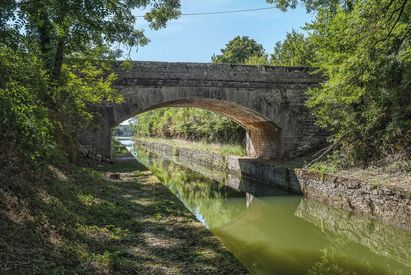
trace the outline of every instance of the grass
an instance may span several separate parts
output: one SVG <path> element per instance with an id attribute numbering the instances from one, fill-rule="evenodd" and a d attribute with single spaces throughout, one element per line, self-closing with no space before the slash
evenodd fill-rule
<path id="1" fill-rule="evenodd" d="M 318 172 L 324 174 L 333 174 L 337 176 L 352 178 L 358 179 L 373 186 L 395 186 L 409 190 L 411 189 L 411 161 L 406 158 L 393 158 L 380 160 L 379 162 L 371 164 L 365 167 L 342 167 L 338 165 L 332 159 L 330 160 L 319 161 L 308 167 L 309 171 Z"/>
<path id="2" fill-rule="evenodd" d="M 331 163 L 322 162 L 318 162 L 313 164 L 309 167 L 308 166 L 309 171 L 316 172 L 324 174 L 325 173 L 329 174 L 333 174 L 337 172 L 338 170 L 338 168 L 334 165 Z"/>
<path id="3" fill-rule="evenodd" d="M 146 171 L 135 160 L 111 165 L 100 165 L 99 170 L 77 167 L 66 164 L 55 164 L 48 167 L 41 177 L 19 173 L 6 174 L 0 170 L 3 179 L 0 183 L 0 274 L 6 274 L 132 274 L 201 274 L 220 273 L 231 274 L 246 273 L 243 267 L 222 245 L 219 240 L 203 227 L 187 209 L 150 172 Z"/>
<path id="4" fill-rule="evenodd" d="M 245 156 L 247 155 L 246 151 L 244 147 L 240 145 L 218 144 L 209 143 L 203 142 L 192 142 L 184 140 L 178 139 L 167 139 L 147 137 L 138 137 L 137 140 L 173 145 L 177 146 L 181 146 L 192 149 L 203 151 L 212 152 L 225 156 L 231 155 L 240 156 Z"/>

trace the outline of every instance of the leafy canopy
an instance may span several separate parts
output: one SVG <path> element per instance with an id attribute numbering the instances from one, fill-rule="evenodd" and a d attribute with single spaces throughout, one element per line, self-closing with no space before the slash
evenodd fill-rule
<path id="1" fill-rule="evenodd" d="M 137 19 L 135 9 L 149 8 L 145 18 L 153 29 L 164 27 L 169 19 L 179 17 L 180 0 L 160 0 L 156 1 L 142 0 L 35 0 L 6 0 L 0 9 L 0 32 L 8 34 L 0 39 L 14 45 L 18 44 L 22 37 L 20 33 L 25 32 L 24 38 L 29 38 L 35 41 L 41 53 L 46 66 L 53 75 L 55 80 L 59 79 L 62 64 L 61 60 L 65 54 L 82 53 L 93 48 L 104 48 L 114 53 L 112 46 L 122 45 L 130 49 L 137 46 L 147 44 L 148 40 L 144 35 L 143 30 L 137 28 Z"/>
<path id="2" fill-rule="evenodd" d="M 330 130 L 332 143 L 340 147 L 340 156 L 350 164 L 362 163 L 392 154 L 410 155 L 411 149 L 411 78 L 410 21 L 411 5 L 410 1 L 368 0 L 369 1 L 356 1 L 351 11 L 339 7 L 335 12 L 329 9 L 320 9 L 315 21 L 306 27 L 310 32 L 310 42 L 316 50 L 313 63 L 328 80 L 319 87 L 310 91 L 309 105 L 317 116 L 319 125 Z"/>
<path id="3" fill-rule="evenodd" d="M 271 3 L 275 4 L 275 6 L 284 11 L 291 8 L 292 9 L 296 8 L 299 3 L 305 6 L 307 11 L 310 12 L 326 8 L 334 11 L 338 8 L 343 8 L 347 10 L 351 10 L 355 2 L 358 2 L 354 0 L 266 0 L 267 3 Z"/>
<path id="4" fill-rule="evenodd" d="M 304 35 L 293 30 L 291 33 L 287 33 L 284 41 L 280 41 L 275 44 L 274 51 L 270 56 L 270 64 L 280 66 L 309 66 L 313 59 L 314 55 L 314 50 L 312 45 Z"/>
<path id="5" fill-rule="evenodd" d="M 14 164 L 14 157 L 31 160 L 35 159 L 41 156 L 44 152 L 48 151 L 52 143 L 51 132 L 51 122 L 48 116 L 48 112 L 46 108 L 36 103 L 41 101 L 47 88 L 47 82 L 45 77 L 45 72 L 42 68 L 41 63 L 36 57 L 27 53 L 14 51 L 7 47 L 0 45 L 0 148 L 0 163 L 1 169 Z"/>
<path id="6" fill-rule="evenodd" d="M 213 55 L 211 59 L 213 63 L 218 63 L 241 64 L 245 64 L 248 59 L 252 57 L 266 57 L 265 51 L 262 45 L 258 43 L 253 39 L 251 39 L 247 36 L 238 36 L 227 43 L 225 49 L 221 49 L 221 54 L 217 55 Z"/>
<path id="7" fill-rule="evenodd" d="M 0 108 L 0 126 L 3 131 L 0 143 L 1 150 L 0 155 L 7 154 L 6 149 L 13 154 L 14 147 L 18 153 L 24 153 L 26 160 L 46 156 L 50 148 L 58 145 L 74 158 L 76 153 L 78 137 L 93 117 L 89 107 L 93 105 L 118 102 L 122 99 L 110 85 L 116 76 L 107 72 L 111 65 L 103 60 L 111 60 L 125 54 L 119 48 L 131 49 L 149 43 L 143 31 L 137 27 L 138 19 L 136 9 L 143 9 L 147 11 L 144 18 L 154 30 L 163 27 L 169 19 L 179 17 L 180 0 L 26 0 L 3 0 L 0 6 Z"/>

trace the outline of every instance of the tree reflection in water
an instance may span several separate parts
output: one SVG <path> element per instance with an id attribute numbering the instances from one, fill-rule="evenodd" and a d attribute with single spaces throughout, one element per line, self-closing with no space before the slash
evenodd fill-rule
<path id="1" fill-rule="evenodd" d="M 162 158 L 137 148 L 134 152 L 136 158 L 151 170 L 197 217 L 201 221 L 215 234 L 252 273 L 259 274 L 411 274 L 410 260 L 410 251 L 411 237 L 409 233 L 344 211 L 337 210 L 314 201 L 303 199 L 298 196 L 292 196 L 281 193 L 277 196 L 263 197 L 257 196 L 267 191 L 256 187 L 256 183 L 227 174 L 223 171 L 218 171 L 213 177 L 213 171 L 189 164 L 195 171 L 177 164 L 169 159 Z M 247 193 L 232 189 L 226 185 L 238 187 Z"/>

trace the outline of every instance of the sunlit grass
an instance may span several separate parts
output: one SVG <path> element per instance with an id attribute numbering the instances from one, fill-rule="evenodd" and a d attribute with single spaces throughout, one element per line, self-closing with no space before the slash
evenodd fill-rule
<path id="1" fill-rule="evenodd" d="M 208 152 L 212 152 L 217 153 L 224 156 L 232 155 L 239 156 L 245 156 L 247 155 L 246 151 L 244 147 L 240 145 L 220 144 L 201 142 L 194 142 L 178 139 L 168 139 L 149 137 L 137 137 L 136 140 L 166 144 L 177 146 L 181 146 L 192 149 Z"/>

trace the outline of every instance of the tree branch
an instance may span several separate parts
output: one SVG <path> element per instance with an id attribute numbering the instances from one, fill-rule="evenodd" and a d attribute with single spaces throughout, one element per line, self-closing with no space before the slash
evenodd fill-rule
<path id="1" fill-rule="evenodd" d="M 394 23 L 389 31 L 386 36 L 382 39 L 377 40 L 374 45 L 374 48 L 379 43 L 384 41 L 388 39 L 388 38 L 394 30 L 400 20 L 403 13 L 405 9 L 406 4 L 408 1 L 409 0 L 404 0 L 400 8 L 393 11 L 393 14 L 390 16 L 390 20 L 392 17 L 394 13 L 395 15 L 395 12 L 399 11 L 399 13 Z"/>
<path id="2" fill-rule="evenodd" d="M 335 148 L 335 144 L 332 144 L 332 145 L 321 150 L 320 150 L 317 154 L 322 151 L 323 151 L 320 155 L 320 156 L 316 158 L 306 165 L 305 166 L 305 167 L 309 167 L 310 166 L 316 162 L 320 160 L 325 156 L 333 149 Z"/>
<path id="3" fill-rule="evenodd" d="M 390 30 L 386 36 L 383 40 L 383 41 L 387 39 L 391 34 L 393 30 L 394 30 L 397 25 L 399 21 L 400 20 L 405 8 L 406 4 L 408 1 L 409 0 L 404 0 L 400 9 L 400 11 L 396 20 Z M 398 11 L 398 9 L 394 11 L 394 12 Z"/>

